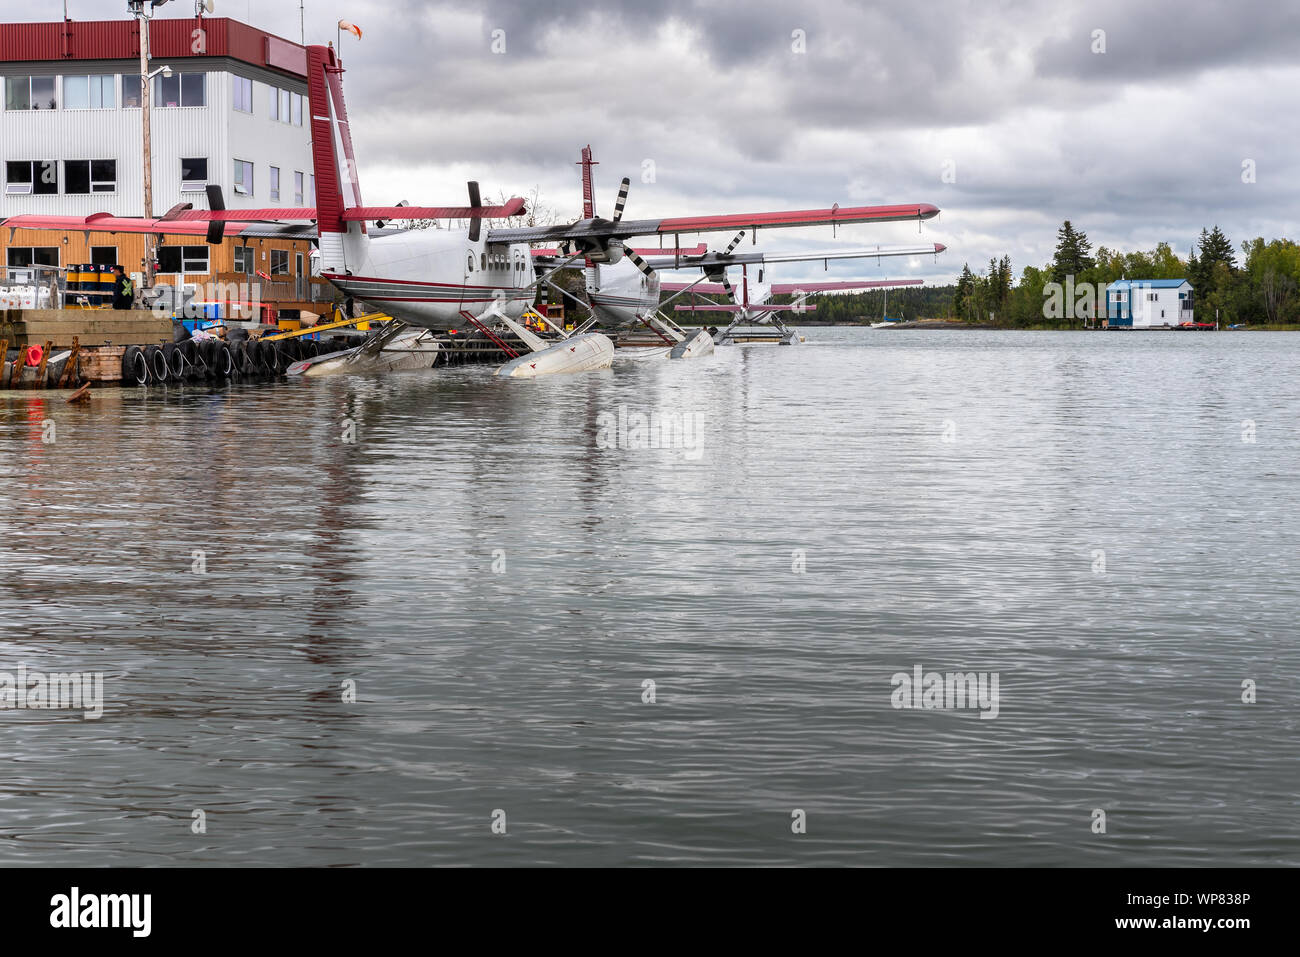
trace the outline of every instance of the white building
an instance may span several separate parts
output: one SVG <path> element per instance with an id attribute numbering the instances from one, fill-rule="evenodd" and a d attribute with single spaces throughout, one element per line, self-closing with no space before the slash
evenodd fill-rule
<path id="1" fill-rule="evenodd" d="M 1192 285 L 1185 279 L 1161 279 L 1157 280 L 1121 279 L 1107 286 L 1107 324 L 1112 327 L 1152 328 L 1169 327 L 1192 321 L 1193 313 Z"/>
<path id="2" fill-rule="evenodd" d="M 306 92 L 306 55 L 304 47 L 224 17 L 150 20 L 151 71 L 169 65 L 173 75 L 153 78 L 151 113 L 153 212 L 157 217 L 179 202 L 206 208 L 205 185 L 220 184 L 229 208 L 315 205 Z M 122 216 L 143 216 L 143 161 L 138 28 L 135 20 L 0 24 L 0 76 L 3 80 L 4 109 L 0 114 L 0 219 L 21 214 L 85 216 L 102 211 Z M 8 266 L 29 265 L 16 259 L 51 259 L 51 246 L 12 247 L 4 235 Z M 192 261 L 172 270 L 168 261 L 162 271 L 202 273 Z M 252 272 L 250 267 L 235 250 L 235 271 Z"/>

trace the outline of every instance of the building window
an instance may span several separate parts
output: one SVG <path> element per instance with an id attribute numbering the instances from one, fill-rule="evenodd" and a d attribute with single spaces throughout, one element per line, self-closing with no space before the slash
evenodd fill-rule
<path id="1" fill-rule="evenodd" d="M 295 171 L 294 177 L 295 185 L 295 205 L 301 207 L 304 202 L 304 174 L 299 171 Z"/>
<path id="2" fill-rule="evenodd" d="M 250 196 L 254 194 L 254 178 L 253 163 L 244 161 L 234 160 L 234 192 Z"/>
<path id="3" fill-rule="evenodd" d="M 5 193 L 10 194 L 55 194 L 59 193 L 58 174 L 58 163 L 54 160 L 42 161 L 6 161 L 6 178 Z"/>
<path id="4" fill-rule="evenodd" d="M 286 250 L 273 250 L 270 251 L 271 275 L 285 275 L 289 274 L 289 252 Z"/>
<path id="5" fill-rule="evenodd" d="M 285 124 L 290 124 L 292 119 L 293 102 L 295 95 L 288 91 L 273 86 L 270 90 L 271 104 L 271 115 L 272 119 Z"/>
<path id="6" fill-rule="evenodd" d="M 121 76 L 122 109 L 137 109 L 141 107 L 142 91 L 141 77 L 137 74 L 125 74 Z"/>
<path id="7" fill-rule="evenodd" d="M 271 118 L 281 123 L 302 126 L 303 120 L 304 96 L 271 86 L 270 90 L 271 106 Z"/>
<path id="8" fill-rule="evenodd" d="M 279 202 L 280 198 L 280 168 L 272 166 L 270 169 L 270 200 Z"/>
<path id="9" fill-rule="evenodd" d="M 154 100 L 152 105 L 159 107 L 202 107 L 206 105 L 205 88 L 206 73 L 174 73 L 170 76 L 159 74 L 154 81 Z"/>
<path id="10" fill-rule="evenodd" d="M 205 190 L 208 180 L 208 162 L 206 158 L 181 158 L 182 180 L 181 192 L 201 192 Z"/>
<path id="11" fill-rule="evenodd" d="M 207 274 L 209 267 L 209 251 L 207 245 L 193 246 L 178 246 L 164 245 L 156 247 L 160 274 Z"/>
<path id="12" fill-rule="evenodd" d="M 237 273 L 250 274 L 254 271 L 255 255 L 255 250 L 247 246 L 239 246 L 234 249 L 234 271 Z"/>
<path id="13" fill-rule="evenodd" d="M 251 79 L 233 75 L 233 104 L 235 110 L 252 114 L 253 110 L 252 94 L 253 90 Z"/>
<path id="14" fill-rule="evenodd" d="M 108 192 L 116 192 L 116 160 L 68 160 L 64 161 L 65 194 L 80 194 Z"/>
<path id="15" fill-rule="evenodd" d="M 106 266 L 110 267 L 118 264 L 117 259 L 118 251 L 116 246 L 91 246 L 91 264 L 98 266 Z"/>
<path id="16" fill-rule="evenodd" d="M 116 107 L 116 75 L 90 75 L 88 76 L 64 76 L 63 81 L 63 109 L 112 109 Z"/>
<path id="17" fill-rule="evenodd" d="M 5 110 L 52 110 L 57 108 L 56 80 L 55 76 L 12 76 L 5 79 Z"/>
<path id="18" fill-rule="evenodd" d="M 314 206 L 316 202 L 316 178 L 313 174 L 309 176 L 309 181 L 308 204 Z"/>
<path id="19" fill-rule="evenodd" d="M 7 263 L 10 267 L 19 268 L 25 268 L 37 266 L 59 267 L 59 247 L 10 247 L 7 251 Z"/>

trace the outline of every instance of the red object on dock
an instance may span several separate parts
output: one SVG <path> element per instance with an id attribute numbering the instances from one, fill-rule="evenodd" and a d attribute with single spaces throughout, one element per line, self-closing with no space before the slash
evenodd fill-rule
<path id="1" fill-rule="evenodd" d="M 30 367 L 39 367 L 40 365 L 43 353 L 42 347 L 38 345 L 31 345 L 26 352 L 26 365 Z"/>

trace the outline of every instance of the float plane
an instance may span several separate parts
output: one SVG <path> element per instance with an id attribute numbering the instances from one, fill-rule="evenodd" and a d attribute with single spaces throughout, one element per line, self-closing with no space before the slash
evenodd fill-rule
<path id="1" fill-rule="evenodd" d="M 937 243 L 885 246 L 798 253 L 735 252 L 746 232 L 742 229 L 721 252 L 709 252 L 703 244 L 689 250 L 624 247 L 622 261 L 603 265 L 588 258 L 584 263 L 585 304 L 604 327 L 637 330 L 619 335 L 617 345 L 640 358 L 667 355 L 678 359 L 709 354 L 715 344 L 706 329 L 684 330 L 664 313 L 670 303 L 686 293 L 708 291 L 735 299 L 727 274 L 728 267 L 784 263 L 847 260 L 942 253 L 946 247 Z M 586 219 L 594 219 L 594 193 L 592 166 L 597 165 L 589 145 L 581 150 L 583 212 Z M 551 272 L 573 249 L 569 248 L 533 249 L 534 263 L 539 272 Z M 662 283 L 659 271 L 701 269 L 701 275 L 693 284 Z M 631 180 L 622 179 L 611 222 L 620 223 L 627 201 Z M 828 289 L 875 288 L 883 283 L 803 284 L 811 292 Z M 545 297 L 550 289 L 572 299 L 571 294 L 548 279 L 542 289 Z M 920 284 L 916 281 L 897 281 L 892 284 Z M 666 300 L 660 300 L 663 292 L 675 293 Z"/>
<path id="2" fill-rule="evenodd" d="M 847 207 L 634 220 L 622 220 L 620 207 L 611 221 L 590 215 L 570 224 L 538 227 L 484 227 L 483 219 L 506 220 L 526 211 L 519 197 L 495 206 L 483 206 L 477 184 L 470 183 L 468 206 L 366 206 L 362 199 L 351 131 L 343 93 L 343 69 L 333 46 L 312 45 L 305 48 L 317 206 L 225 209 L 219 187 L 209 187 L 207 211 L 180 203 L 158 219 L 133 219 L 102 213 L 86 217 L 16 216 L 4 222 L 7 227 L 114 232 L 205 234 L 211 244 L 258 224 L 282 224 L 285 236 L 309 236 L 318 240 L 322 275 L 344 294 L 411 326 L 438 331 L 471 325 L 514 352 L 491 328 L 499 322 L 510 328 L 531 351 L 501 366 L 497 374 L 521 377 L 608 367 L 613 353 L 612 340 L 600 333 L 580 331 L 556 343 L 533 335 L 518 322 L 542 285 L 557 271 L 580 259 L 599 266 L 615 266 L 624 260 L 626 239 L 767 228 L 927 220 L 940 212 L 933 204 Z M 369 223 L 415 219 L 468 219 L 468 228 L 410 231 L 370 236 Z M 559 262 L 535 276 L 531 244 L 558 245 L 565 251 Z"/>

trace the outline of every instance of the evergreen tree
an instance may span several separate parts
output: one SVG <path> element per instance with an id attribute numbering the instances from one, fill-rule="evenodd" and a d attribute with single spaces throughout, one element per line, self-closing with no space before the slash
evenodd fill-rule
<path id="1" fill-rule="evenodd" d="M 1187 262 L 1186 277 L 1192 285 L 1194 296 L 1206 287 L 1206 270 L 1202 268 L 1201 262 L 1196 253 L 1196 249 L 1194 245 Z"/>
<path id="2" fill-rule="evenodd" d="M 1236 268 L 1235 256 L 1231 243 L 1217 225 L 1211 231 L 1203 228 L 1197 246 L 1189 260 L 1187 276 L 1193 287 L 1193 298 L 1199 321 L 1211 321 L 1214 307 L 1223 308 Z"/>
<path id="3" fill-rule="evenodd" d="M 1084 232 L 1075 230 L 1070 221 L 1066 219 L 1058 233 L 1058 244 L 1055 251 L 1053 266 L 1053 280 L 1063 284 L 1068 276 L 1079 277 L 1085 270 L 1093 267 L 1095 262 L 1091 255 L 1091 245 Z"/>
<path id="4" fill-rule="evenodd" d="M 953 312 L 958 318 L 969 319 L 970 301 L 974 291 L 974 277 L 969 268 L 969 264 L 964 264 L 962 272 L 958 280 L 953 300 Z"/>
<path id="5" fill-rule="evenodd" d="M 1200 243 L 1201 262 L 1208 265 L 1207 271 L 1212 272 L 1214 263 L 1225 263 L 1231 272 L 1236 270 L 1236 262 L 1232 245 L 1217 225 L 1208 234 L 1203 228 Z"/>

